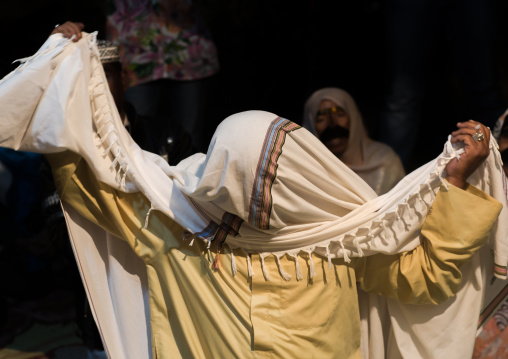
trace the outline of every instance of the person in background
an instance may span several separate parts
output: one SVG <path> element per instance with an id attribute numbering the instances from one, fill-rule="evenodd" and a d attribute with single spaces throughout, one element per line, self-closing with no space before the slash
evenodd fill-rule
<path id="1" fill-rule="evenodd" d="M 346 91 L 336 88 L 323 88 L 313 93 L 307 101 L 305 105 L 303 125 L 320 139 L 336 156 L 356 173 L 375 190 L 378 195 L 384 194 L 394 187 L 405 175 L 401 161 L 397 154 L 387 145 L 370 139 L 364 126 L 361 115 L 354 100 Z M 378 355 L 384 356 L 390 328 L 389 315 L 385 297 L 372 293 L 368 293 L 358 289 L 358 296 L 361 320 L 362 340 L 362 352 L 364 356 L 374 358 Z M 372 328 L 378 329 L 376 336 L 368 335 Z"/>
<path id="2" fill-rule="evenodd" d="M 126 93 L 127 100 L 132 103 L 139 114 L 145 116 L 164 115 L 170 117 L 156 126 L 170 126 L 172 122 L 179 122 L 192 137 L 194 148 L 205 152 L 208 141 L 207 129 L 215 127 L 210 122 L 210 118 L 205 118 L 212 77 L 219 71 L 219 64 L 216 48 L 202 19 L 196 1 L 180 0 L 144 0 L 140 1 L 118 0 L 109 0 L 109 11 L 106 29 L 108 39 L 116 41 L 120 48 L 120 58 L 126 73 L 129 88 Z M 164 118 L 158 117 L 151 120 Z"/>
<path id="3" fill-rule="evenodd" d="M 183 159 L 195 153 L 191 137 L 177 121 L 171 121 L 167 116 L 155 115 L 144 116 L 139 114 L 134 107 L 125 97 L 125 91 L 127 87 L 127 79 L 128 73 L 121 64 L 118 45 L 112 41 L 104 40 L 98 40 L 98 47 L 101 60 L 111 93 L 123 123 L 136 143 L 144 150 L 158 154 L 167 160 L 170 165 L 175 165 Z M 51 34 L 61 33 L 68 38 L 73 37 L 73 41 L 78 41 L 82 38 L 81 30 L 85 27 L 82 23 L 68 21 L 56 27 Z"/>
<path id="4" fill-rule="evenodd" d="M 368 135 L 363 123 L 361 115 L 354 100 L 346 91 L 336 88 L 323 88 L 313 93 L 306 102 L 304 112 L 303 126 L 321 140 L 325 146 L 373 188 L 378 195 L 385 193 L 395 186 L 405 174 L 402 164 L 398 156 L 389 146 L 371 139 Z"/>
<path id="5" fill-rule="evenodd" d="M 506 328 L 508 325 L 508 297 L 504 291 L 505 297 L 497 301 L 502 303 L 489 321 L 485 325 L 483 329 L 477 336 L 473 355 L 473 359 L 491 359 L 504 358 L 508 357 L 508 332 Z M 505 120 L 508 116 L 508 109 L 498 120 L 492 134 L 497 140 L 499 145 L 499 149 L 503 163 L 503 168 L 505 175 L 508 174 L 508 121 Z"/>

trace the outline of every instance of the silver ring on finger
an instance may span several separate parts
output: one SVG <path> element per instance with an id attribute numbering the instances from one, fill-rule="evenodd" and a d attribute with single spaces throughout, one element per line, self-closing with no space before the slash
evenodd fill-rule
<path id="1" fill-rule="evenodd" d="M 480 131 L 478 131 L 473 135 L 472 136 L 473 139 L 478 142 L 482 142 L 484 140 L 484 136 L 482 132 L 482 131 L 478 130 Z"/>

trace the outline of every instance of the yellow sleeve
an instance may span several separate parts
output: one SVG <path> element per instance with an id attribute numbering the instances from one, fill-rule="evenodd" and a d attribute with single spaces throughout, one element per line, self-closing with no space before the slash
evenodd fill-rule
<path id="1" fill-rule="evenodd" d="M 422 244 L 412 251 L 394 255 L 376 255 L 359 259 L 356 268 L 357 279 L 361 289 L 396 299 L 404 303 L 438 304 L 453 296 L 459 288 L 461 277 L 460 267 L 470 259 L 478 249 L 484 245 L 488 238 L 490 230 L 502 208 L 502 204 L 470 184 L 464 191 L 450 184 L 448 191 L 439 191 L 422 228 Z"/>
<path id="2" fill-rule="evenodd" d="M 84 217 L 114 235 L 127 241 L 137 255 L 146 261 L 150 261 L 157 253 L 181 245 L 175 240 L 182 237 L 183 228 L 164 214 L 154 211 L 150 215 L 150 231 L 143 228 L 147 212 L 151 207 L 150 202 L 142 193 L 126 193 L 116 190 L 97 180 L 95 176 L 85 160 L 78 155 L 70 152 L 45 155 L 52 168 L 54 178 L 61 200 L 71 205 Z"/>

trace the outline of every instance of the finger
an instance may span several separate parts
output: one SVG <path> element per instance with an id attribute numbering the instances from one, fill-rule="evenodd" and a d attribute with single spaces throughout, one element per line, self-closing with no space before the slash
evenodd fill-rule
<path id="1" fill-rule="evenodd" d="M 473 128 L 473 129 L 481 123 L 472 120 L 468 120 L 470 121 L 462 122 L 457 123 L 457 127 L 460 128 Z"/>
<path id="2" fill-rule="evenodd" d="M 486 126 L 482 124 L 481 123 L 481 128 L 482 132 L 484 135 L 486 144 L 489 145 L 490 143 L 491 132 L 489 128 Z"/>
<path id="3" fill-rule="evenodd" d="M 72 38 L 72 36 L 74 36 L 73 41 L 75 42 L 79 40 L 80 38 L 80 29 L 77 24 L 69 21 L 68 21 L 62 26 L 64 29 L 64 36 L 68 38 Z"/>
<path id="4" fill-rule="evenodd" d="M 78 41 L 81 37 L 81 31 L 82 27 L 80 27 L 78 23 L 70 22 L 68 22 L 68 25 L 71 30 L 72 35 L 75 35 L 74 41 Z"/>
<path id="5" fill-rule="evenodd" d="M 480 149 L 480 146 L 483 147 L 482 144 L 472 138 L 472 136 L 468 134 L 461 134 L 459 135 L 451 138 L 450 142 L 455 143 L 460 142 L 464 142 L 465 146 L 467 147 Z"/>
<path id="6" fill-rule="evenodd" d="M 463 134 L 468 134 L 472 136 L 473 135 L 478 132 L 478 130 L 474 128 L 464 127 L 465 128 L 461 128 L 453 132 L 452 131 L 452 136 L 455 136 Z"/>
<path id="7" fill-rule="evenodd" d="M 67 24 L 66 22 L 65 24 L 61 25 L 56 28 L 57 32 L 62 33 L 63 36 L 67 38 L 69 38 L 71 35 L 71 30 Z"/>

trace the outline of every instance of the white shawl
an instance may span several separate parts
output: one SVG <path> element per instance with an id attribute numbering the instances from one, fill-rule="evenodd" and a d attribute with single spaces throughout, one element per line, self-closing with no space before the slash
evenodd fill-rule
<path id="1" fill-rule="evenodd" d="M 258 252 L 263 258 L 271 254 L 279 258 L 285 255 L 296 256 L 300 251 L 317 253 L 331 259 L 385 253 L 391 254 L 414 249 L 420 242 L 419 233 L 427 211 L 443 181 L 443 170 L 450 159 L 459 156 L 462 150 L 446 142 L 442 155 L 407 176 L 392 191 L 378 198 L 371 188 L 324 147 L 312 134 L 289 121 L 266 112 L 251 111 L 231 116 L 218 127 L 207 154 L 196 154 L 172 168 L 158 156 L 141 150 L 132 140 L 122 124 L 110 93 L 95 45 L 95 34 L 85 35 L 83 40 L 73 43 L 57 34 L 50 37 L 38 52 L 0 82 L 0 145 L 21 150 L 50 153 L 68 149 L 82 155 L 93 170 L 98 179 L 119 190 L 127 192 L 141 191 L 151 202 L 153 208 L 147 213 L 145 226 L 149 225 L 150 211 L 157 210 L 169 216 L 187 229 L 190 235 L 206 241 L 213 239 L 249 253 Z M 507 234 L 508 223 L 505 188 L 497 144 L 492 139 L 490 156 L 468 181 L 504 204 L 500 219 L 493 229 L 490 244 L 497 263 L 505 268 L 508 261 Z M 295 267 L 296 279 L 303 278 L 300 269 Z M 498 278 L 506 278 L 506 272 L 495 272 Z M 291 273 L 280 272 L 285 279 L 291 279 Z M 231 268 L 235 272 L 234 260 Z"/>

